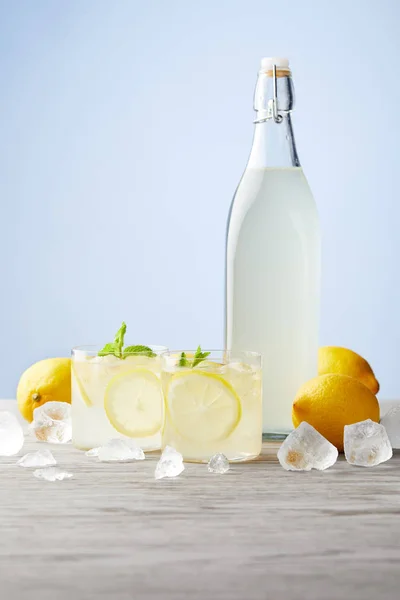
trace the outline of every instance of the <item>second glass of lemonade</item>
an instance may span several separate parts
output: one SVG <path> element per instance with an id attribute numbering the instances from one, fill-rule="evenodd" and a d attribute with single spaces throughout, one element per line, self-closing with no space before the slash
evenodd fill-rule
<path id="1" fill-rule="evenodd" d="M 162 447 L 171 446 L 181 453 L 186 461 L 207 462 L 215 453 L 222 453 L 231 461 L 244 461 L 253 459 L 260 454 L 262 439 L 261 355 L 251 352 L 212 351 L 199 354 L 206 357 L 198 360 L 199 348 L 197 352 L 165 352 L 162 356 L 162 380 L 165 404 L 165 415 L 162 436 Z"/>
<path id="2" fill-rule="evenodd" d="M 147 451 L 159 449 L 161 445 L 161 431 L 164 415 L 164 404 L 160 378 L 161 372 L 161 353 L 167 349 L 162 346 L 146 346 L 147 355 L 140 352 L 124 352 L 122 359 L 113 354 L 101 355 L 101 347 L 91 346 L 73 348 L 72 355 L 72 409 L 73 445 L 79 449 L 88 450 L 105 444 L 112 439 L 119 438 L 131 440 L 136 445 Z"/>

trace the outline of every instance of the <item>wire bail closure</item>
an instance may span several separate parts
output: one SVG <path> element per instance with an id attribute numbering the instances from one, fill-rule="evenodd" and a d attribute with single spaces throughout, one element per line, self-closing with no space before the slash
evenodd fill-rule
<path id="1" fill-rule="evenodd" d="M 275 65 L 274 63 L 272 67 L 273 88 L 272 111 L 272 115 L 275 122 L 276 123 L 281 123 L 283 119 L 282 114 L 281 116 L 278 112 L 277 86 L 276 63 Z"/>
<path id="2" fill-rule="evenodd" d="M 272 81 L 273 89 L 272 98 L 269 99 L 267 107 L 258 109 L 254 107 L 258 114 L 258 118 L 253 121 L 254 124 L 264 123 L 265 122 L 273 119 L 276 124 L 281 124 L 283 120 L 283 115 L 289 114 L 292 110 L 291 108 L 287 108 L 279 110 L 278 100 L 277 85 L 277 68 L 276 64 L 272 64 Z M 257 94 L 257 87 L 256 92 Z"/>

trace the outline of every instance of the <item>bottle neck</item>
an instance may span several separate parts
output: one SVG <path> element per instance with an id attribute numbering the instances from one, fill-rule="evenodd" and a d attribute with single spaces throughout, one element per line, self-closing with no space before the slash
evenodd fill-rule
<path id="1" fill-rule="evenodd" d="M 294 105 L 294 89 L 289 70 L 276 70 L 276 88 L 274 84 L 272 71 L 260 72 L 255 90 L 254 107 L 257 114 L 255 122 L 255 129 L 252 147 L 248 164 L 248 168 L 285 167 L 299 167 L 300 163 L 297 153 L 291 119 L 291 115 Z M 274 112 L 274 100 L 276 104 L 276 109 Z"/>

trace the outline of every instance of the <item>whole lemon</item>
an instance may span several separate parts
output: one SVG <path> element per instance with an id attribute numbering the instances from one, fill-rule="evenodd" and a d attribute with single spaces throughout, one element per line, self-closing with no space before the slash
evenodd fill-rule
<path id="1" fill-rule="evenodd" d="M 336 373 L 356 378 L 369 388 L 373 394 L 377 394 L 379 390 L 379 383 L 376 378 L 370 365 L 365 359 L 355 352 L 346 348 L 330 346 L 319 347 L 318 362 L 318 374 L 321 375 L 331 373 Z"/>
<path id="2" fill-rule="evenodd" d="M 337 447 L 339 451 L 343 451 L 344 426 L 368 419 L 379 422 L 379 404 L 374 394 L 362 383 L 356 379 L 345 375 L 335 374 L 327 374 L 316 377 L 304 384 L 299 390 L 293 404 L 292 417 L 294 427 L 298 426 L 302 421 L 306 421 Z"/>
<path id="3" fill-rule="evenodd" d="M 29 367 L 23 374 L 20 379 L 17 390 L 17 397 L 18 407 L 23 417 L 30 422 L 33 420 L 33 410 L 38 407 L 49 401 L 58 401 L 71 403 L 71 360 L 68 358 L 52 358 L 42 360 Z"/>

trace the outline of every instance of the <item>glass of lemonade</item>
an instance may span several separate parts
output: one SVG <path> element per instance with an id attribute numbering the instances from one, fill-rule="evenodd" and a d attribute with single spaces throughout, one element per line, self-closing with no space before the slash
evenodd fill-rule
<path id="1" fill-rule="evenodd" d="M 168 349 L 162 346 L 129 346 L 123 349 L 123 337 L 127 328 L 123 329 L 122 340 L 119 329 L 114 342 L 103 347 L 89 346 L 76 347 L 72 351 L 72 433 L 74 446 L 80 449 L 86 450 L 106 444 L 109 440 L 117 438 L 129 439 L 144 450 L 152 450 L 159 449 L 161 445 L 161 431 L 164 415 L 163 396 L 160 378 L 161 370 L 161 353 Z"/>
<path id="2" fill-rule="evenodd" d="M 258 353 L 250 352 L 215 351 L 203 352 L 199 348 L 194 352 L 166 352 L 161 355 L 162 371 L 161 375 L 165 402 L 165 415 L 162 436 L 162 447 L 171 446 L 181 453 L 186 461 L 207 462 L 215 453 L 222 453 L 231 461 L 245 461 L 253 459 L 260 454 L 262 441 L 261 357 Z"/>

